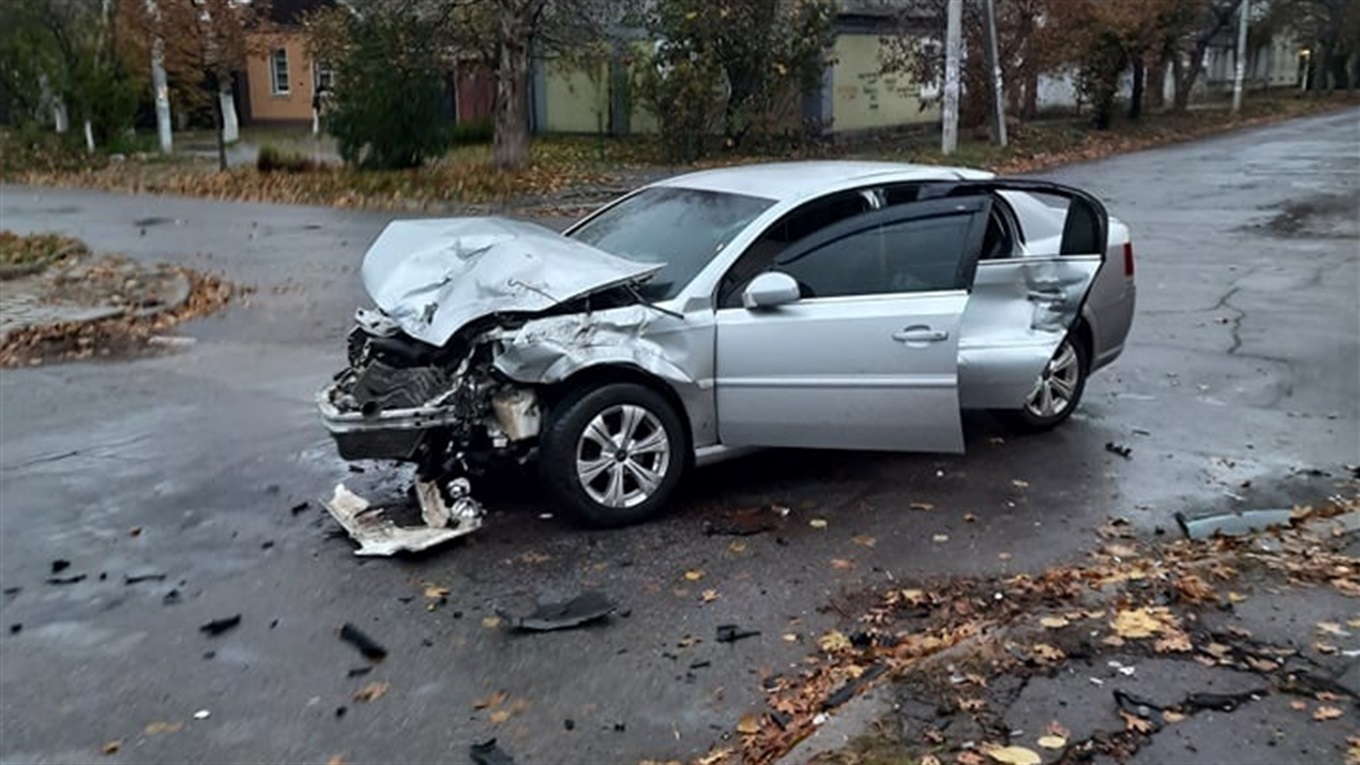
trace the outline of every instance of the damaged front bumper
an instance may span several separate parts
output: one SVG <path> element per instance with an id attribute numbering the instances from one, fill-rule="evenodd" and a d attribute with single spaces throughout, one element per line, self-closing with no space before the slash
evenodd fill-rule
<path id="1" fill-rule="evenodd" d="M 406 527 L 400 526 L 388 516 L 383 508 L 373 506 L 366 500 L 350 491 L 342 484 L 337 486 L 331 499 L 322 504 L 360 546 L 354 553 L 359 556 L 389 556 L 401 551 L 418 552 L 473 532 L 481 527 L 485 510 L 470 495 L 470 486 L 466 479 L 460 478 L 449 483 L 447 499 L 434 481 L 417 481 L 415 493 L 421 509 L 422 526 Z"/>

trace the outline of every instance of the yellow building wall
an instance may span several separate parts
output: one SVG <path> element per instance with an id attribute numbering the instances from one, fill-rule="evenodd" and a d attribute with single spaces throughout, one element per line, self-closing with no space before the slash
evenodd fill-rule
<path id="1" fill-rule="evenodd" d="M 546 63 L 545 79 L 546 123 L 544 127 L 549 132 L 592 133 L 609 128 L 609 98 L 606 66 L 601 66 L 593 79 L 587 70 L 568 67 L 560 62 L 554 61 Z"/>
<path id="2" fill-rule="evenodd" d="M 881 45 L 878 35 L 840 34 L 835 44 L 836 62 L 833 67 L 833 84 L 832 131 L 844 131 L 894 127 L 908 124 L 933 122 L 939 119 L 939 107 L 933 105 L 923 111 L 920 107 L 920 87 L 906 74 L 880 74 L 879 53 Z"/>
<path id="3" fill-rule="evenodd" d="M 249 56 L 246 69 L 251 120 L 256 122 L 311 121 L 314 83 L 311 59 L 307 55 L 305 39 L 301 32 L 270 35 L 251 42 L 256 51 Z M 287 95 L 275 95 L 272 91 L 272 75 L 270 65 L 271 54 L 277 47 L 287 50 L 290 90 Z"/>

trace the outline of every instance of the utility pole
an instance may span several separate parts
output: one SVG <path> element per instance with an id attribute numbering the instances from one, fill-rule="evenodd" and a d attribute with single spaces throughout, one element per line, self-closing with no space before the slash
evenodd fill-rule
<path id="1" fill-rule="evenodd" d="M 1247 53 L 1248 20 L 1250 0 L 1241 0 L 1239 8 L 1239 22 L 1234 79 L 1232 111 L 1235 115 L 1240 112 L 1242 104 Z"/>
<path id="2" fill-rule="evenodd" d="M 960 76 L 962 37 L 962 0 L 949 0 L 947 14 L 946 53 L 943 112 L 942 153 L 946 155 L 953 154 L 957 147 L 958 131 Z"/>
<path id="3" fill-rule="evenodd" d="M 1006 147 L 1008 142 L 1007 138 L 1005 114 L 1005 103 L 1001 65 L 999 57 L 996 21 L 995 0 L 984 0 L 986 19 L 988 66 L 991 72 L 991 87 L 993 99 L 993 130 L 994 138 L 999 146 Z"/>

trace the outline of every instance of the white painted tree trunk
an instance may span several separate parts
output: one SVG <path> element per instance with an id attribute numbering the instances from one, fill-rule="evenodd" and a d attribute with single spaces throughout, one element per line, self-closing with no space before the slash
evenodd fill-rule
<path id="1" fill-rule="evenodd" d="M 962 43 L 962 0 L 949 0 L 947 11 L 946 60 L 943 98 L 942 153 L 946 155 L 953 154 L 957 147 Z"/>
<path id="2" fill-rule="evenodd" d="M 64 134 L 68 132 L 70 127 L 68 111 L 64 102 L 56 101 L 52 106 L 54 125 L 55 123 L 55 131 L 59 134 Z"/>
<path id="3" fill-rule="evenodd" d="M 231 92 L 229 87 L 219 92 L 219 96 L 223 118 L 223 139 L 225 143 L 232 143 L 239 140 L 239 122 Z"/>
<path id="4" fill-rule="evenodd" d="M 95 151 L 95 145 L 91 122 L 88 119 L 84 121 L 84 135 L 86 143 L 87 152 L 92 153 Z"/>
<path id="5" fill-rule="evenodd" d="M 168 96 L 168 83 L 166 71 L 164 67 L 164 44 L 162 39 L 157 37 L 153 43 L 152 64 L 152 71 L 159 142 L 161 154 L 170 154 L 173 147 L 170 106 Z"/>

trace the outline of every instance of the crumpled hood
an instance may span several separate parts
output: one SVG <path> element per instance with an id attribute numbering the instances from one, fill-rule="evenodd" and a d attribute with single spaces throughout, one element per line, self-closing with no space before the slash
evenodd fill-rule
<path id="1" fill-rule="evenodd" d="M 537 312 L 586 295 L 647 277 L 661 269 L 663 265 L 636 263 L 566 237 L 540 225 L 496 217 L 471 217 L 390 222 L 366 253 L 361 270 L 365 288 L 378 307 L 409 336 L 440 347 L 469 322 L 496 312 Z"/>

